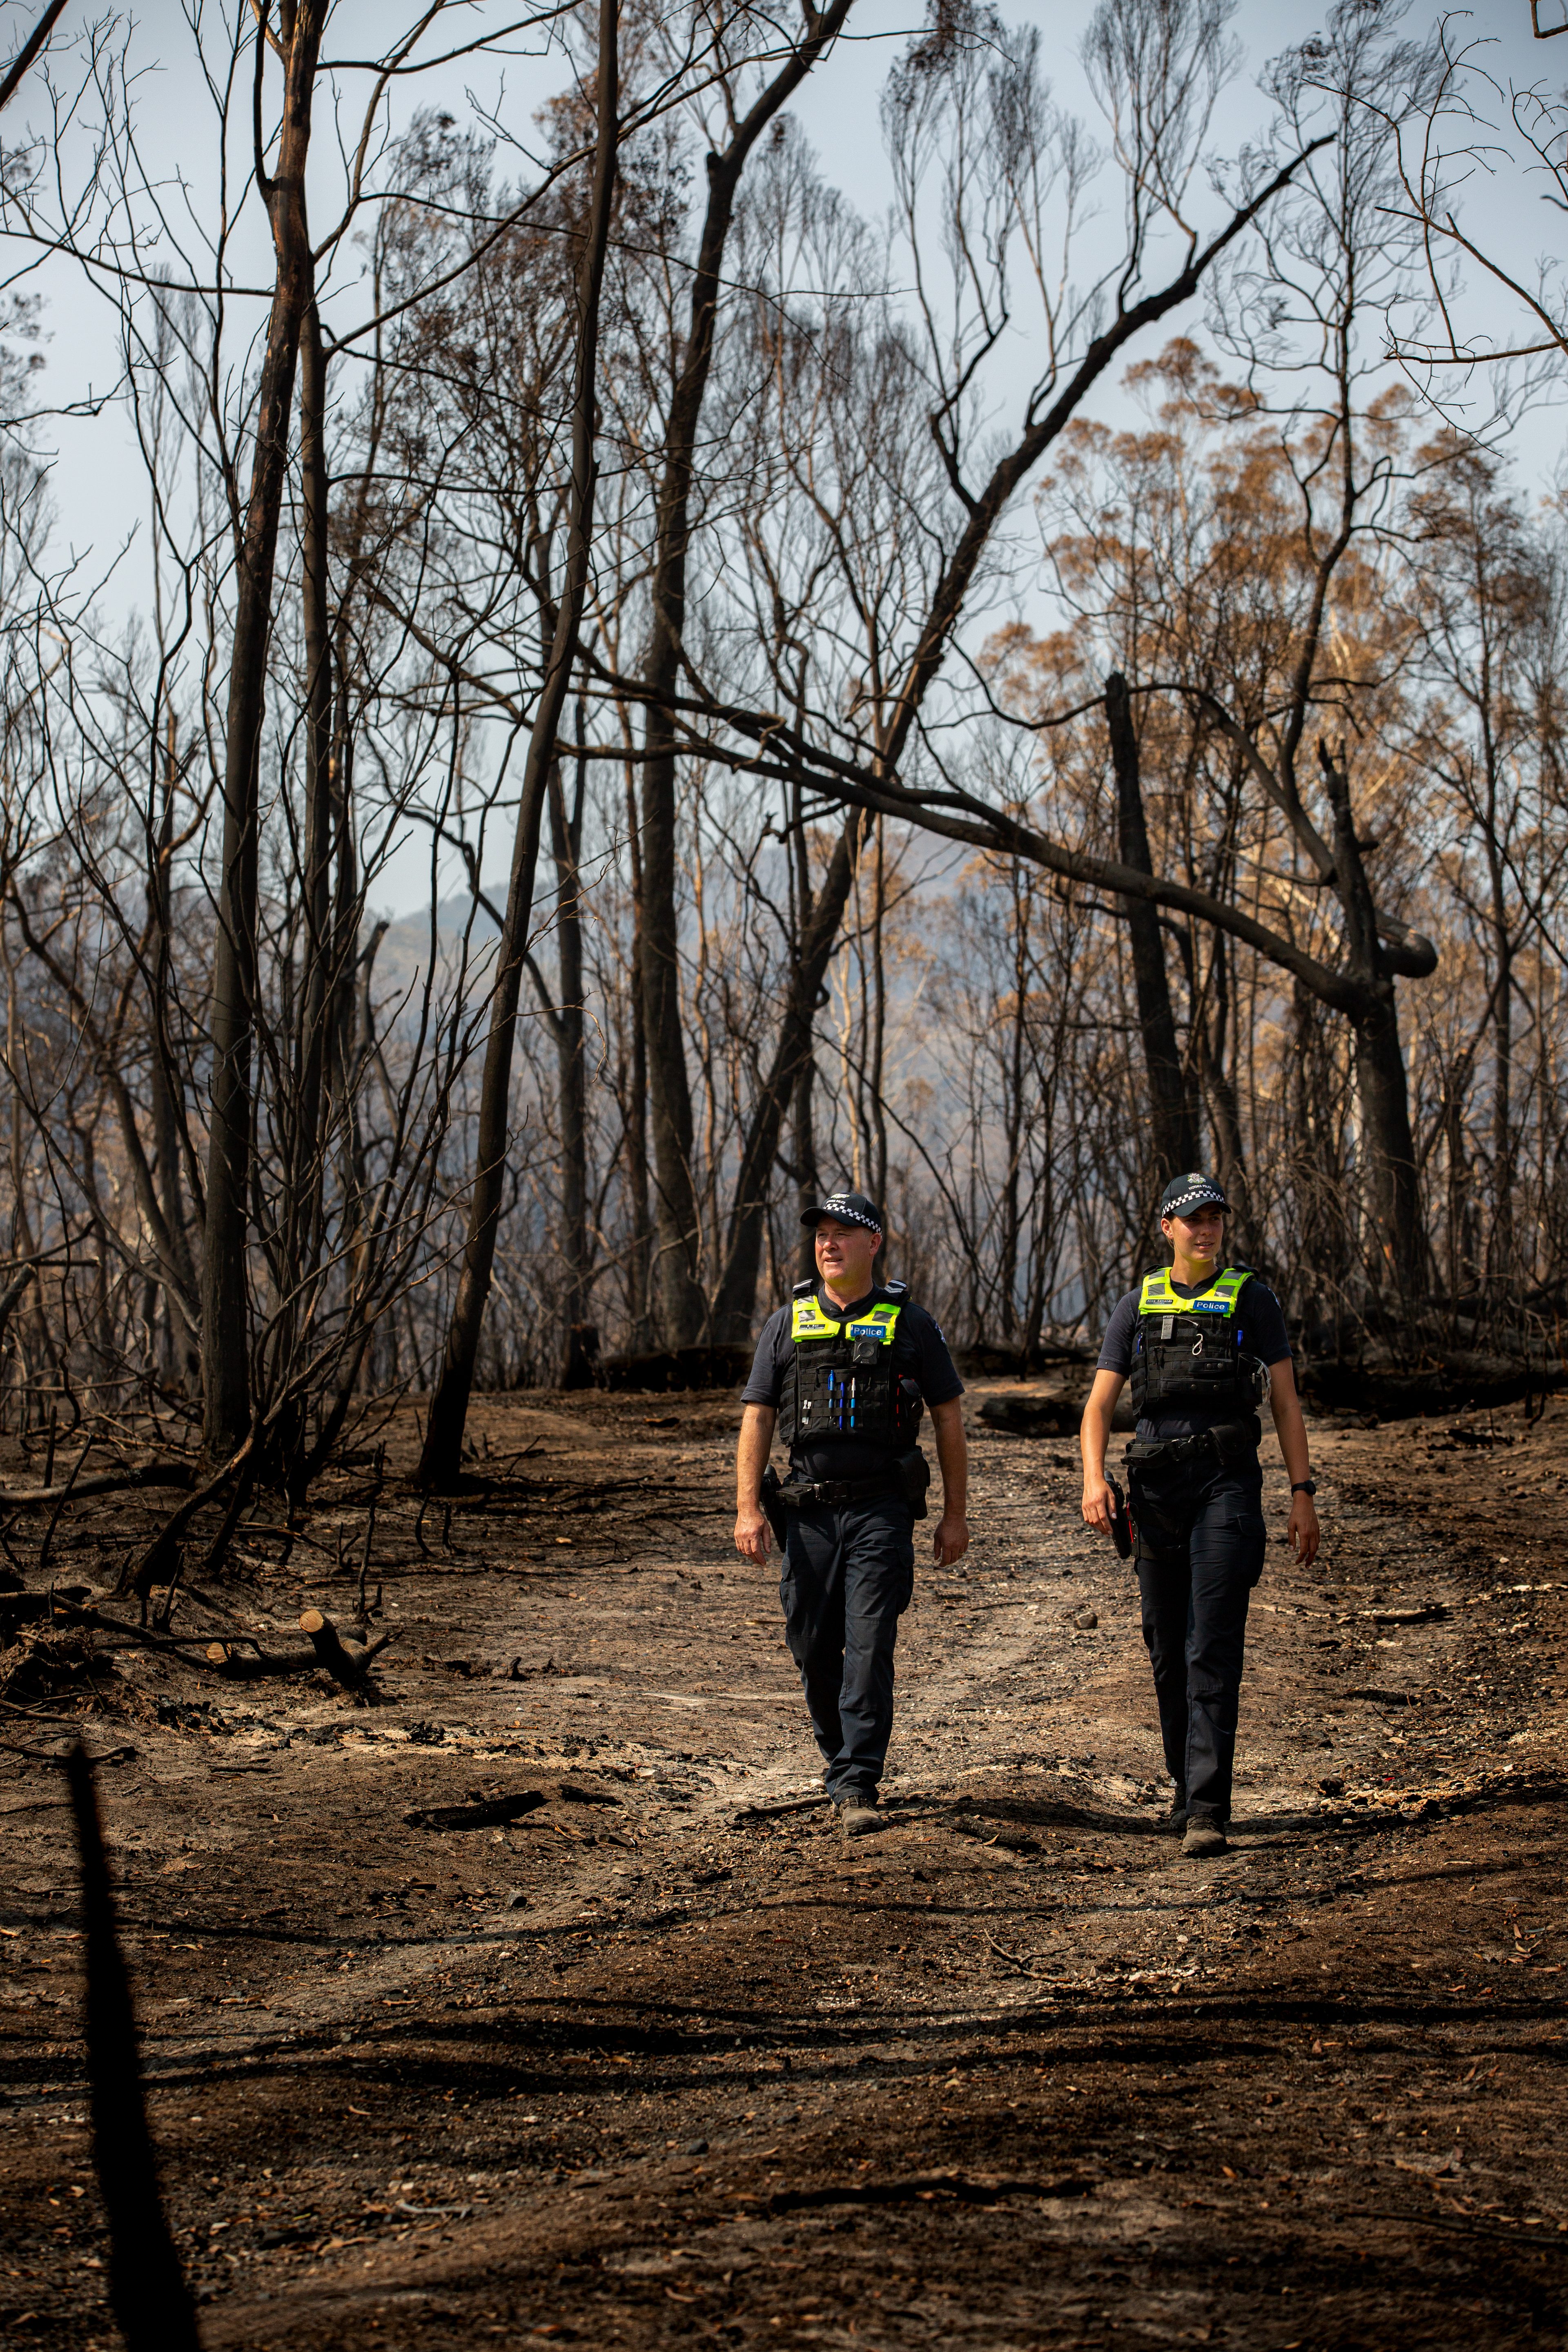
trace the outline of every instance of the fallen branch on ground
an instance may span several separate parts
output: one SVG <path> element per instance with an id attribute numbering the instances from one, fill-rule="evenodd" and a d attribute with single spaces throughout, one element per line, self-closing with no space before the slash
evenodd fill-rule
<path id="1" fill-rule="evenodd" d="M 132 1643 L 172 1656 L 197 1667 L 206 1664 L 202 1654 L 176 1638 L 165 1637 L 106 1613 L 56 1599 L 53 1603 L 56 1619 L 116 1635 Z"/>
<path id="2" fill-rule="evenodd" d="M 266 1652 L 254 1645 L 247 1636 L 211 1642 L 206 1648 L 205 1662 L 226 1679 L 244 1681 L 313 1672 L 321 1664 L 313 1647 L 278 1653 Z"/>
<path id="3" fill-rule="evenodd" d="M 182 1539 L 203 1507 L 221 1491 L 231 1478 L 241 1474 L 256 1451 L 262 1429 L 255 1425 L 235 1455 L 186 1497 L 145 1547 L 133 1566 L 128 1561 L 118 1588 L 121 1596 L 133 1590 L 145 1601 L 155 1585 L 170 1582 L 180 1563 Z"/>
<path id="4" fill-rule="evenodd" d="M 309 1649 L 266 1653 L 247 1636 L 214 1641 L 205 1651 L 206 1662 L 228 1679 L 245 1680 L 288 1676 L 324 1668 L 344 1687 L 353 1688 L 363 1683 L 372 1663 L 395 1637 L 398 1629 L 390 1629 L 370 1643 L 341 1636 L 331 1620 L 314 1608 L 303 1611 L 298 1622 L 311 1643 Z"/>
<path id="5" fill-rule="evenodd" d="M 0 1487 L 0 1507 L 24 1507 L 52 1505 L 66 1499 L 141 1487 L 164 1486 L 190 1487 L 195 1475 L 190 1461 L 165 1458 L 82 1476 L 74 1481 L 23 1487 Z"/>

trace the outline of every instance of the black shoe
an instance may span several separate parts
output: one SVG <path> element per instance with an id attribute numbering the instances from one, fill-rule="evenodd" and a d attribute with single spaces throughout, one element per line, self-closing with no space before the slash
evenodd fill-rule
<path id="1" fill-rule="evenodd" d="M 1172 1833 L 1179 1834 L 1184 1831 L 1188 1819 L 1188 1807 L 1185 1792 L 1178 1789 L 1173 1794 L 1169 1811 L 1162 1825 Z"/>

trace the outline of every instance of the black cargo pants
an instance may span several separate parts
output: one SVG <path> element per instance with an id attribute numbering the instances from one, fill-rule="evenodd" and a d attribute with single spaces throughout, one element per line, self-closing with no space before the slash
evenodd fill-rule
<path id="1" fill-rule="evenodd" d="M 913 1514 L 907 1501 L 888 1495 L 848 1505 L 790 1507 L 780 1588 L 788 1646 L 799 1671 L 812 1727 L 826 1764 L 825 1787 L 836 1801 L 854 1790 L 875 1792 L 883 1769 L 893 1721 L 894 1651 L 898 1620 L 911 1601 L 913 1577 Z"/>
<path id="2" fill-rule="evenodd" d="M 1177 1463 L 1128 1464 L 1144 1639 L 1153 1675 L 1166 1768 L 1190 1813 L 1225 1822 L 1229 1818 L 1248 1596 L 1263 1570 L 1267 1538 L 1261 1506 L 1261 1472 L 1257 1462 L 1220 1465 L 1211 1452 Z"/>

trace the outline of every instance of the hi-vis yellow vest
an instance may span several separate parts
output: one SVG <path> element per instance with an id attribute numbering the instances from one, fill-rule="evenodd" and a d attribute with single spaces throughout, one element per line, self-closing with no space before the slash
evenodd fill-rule
<path id="1" fill-rule="evenodd" d="M 1141 1416 L 1163 1405 L 1186 1413 L 1195 1407 L 1224 1412 L 1247 1412 L 1255 1409 L 1267 1385 L 1267 1372 L 1247 1348 L 1243 1294 L 1254 1270 L 1245 1266 L 1227 1266 L 1203 1294 L 1189 1298 L 1175 1289 L 1166 1266 L 1146 1273 L 1140 1288 L 1131 1382 L 1134 1408 Z"/>
<path id="2" fill-rule="evenodd" d="M 894 1339 L 901 1302 L 876 1304 L 851 1324 L 830 1318 L 823 1310 L 815 1294 L 792 1300 L 791 1338 L 795 1343 L 845 1338 L 851 1341 L 872 1339 L 889 1347 Z"/>
<path id="3" fill-rule="evenodd" d="M 814 1288 L 804 1286 L 791 1302 L 790 1337 L 794 1344 L 781 1394 L 779 1433 L 784 1444 L 843 1440 L 897 1458 L 913 1446 L 922 1409 L 918 1390 L 912 1381 L 900 1381 L 892 1352 L 904 1298 L 879 1296 L 852 1319 L 836 1318 L 825 1310 Z"/>
<path id="4" fill-rule="evenodd" d="M 1243 1288 L 1253 1274 L 1250 1268 L 1226 1266 L 1210 1288 L 1198 1297 L 1189 1298 L 1175 1290 L 1168 1267 L 1162 1267 L 1145 1275 L 1140 1292 L 1139 1318 L 1188 1314 L 1228 1318 L 1236 1313 Z"/>

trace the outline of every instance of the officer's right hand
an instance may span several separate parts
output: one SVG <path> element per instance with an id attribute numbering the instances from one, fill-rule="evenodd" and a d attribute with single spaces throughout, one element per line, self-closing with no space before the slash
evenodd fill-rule
<path id="1" fill-rule="evenodd" d="M 741 1555 L 759 1563 L 765 1561 L 770 1552 L 770 1526 L 760 1507 L 738 1510 L 734 1537 L 736 1549 Z"/>
<path id="2" fill-rule="evenodd" d="M 1114 1507 L 1114 1500 L 1110 1486 L 1103 1475 L 1093 1476 L 1086 1472 L 1083 1484 L 1082 1514 L 1085 1522 L 1108 1537 L 1111 1536 Z"/>

